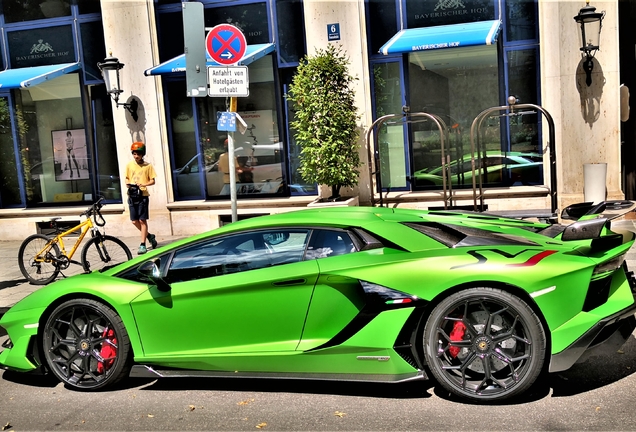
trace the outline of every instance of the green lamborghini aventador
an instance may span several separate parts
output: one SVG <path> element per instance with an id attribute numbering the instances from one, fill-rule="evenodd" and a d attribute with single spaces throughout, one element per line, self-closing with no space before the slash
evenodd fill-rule
<path id="1" fill-rule="evenodd" d="M 596 211 L 568 225 L 540 223 L 469 212 L 451 212 L 362 207 L 303 210 L 248 219 L 159 248 L 116 267 L 63 279 L 40 289 L 13 306 L 0 321 L 8 336 L 0 356 L 0 367 L 14 371 L 51 373 L 71 388 L 86 390 L 107 388 L 126 376 L 166 377 L 175 376 L 253 377 L 390 382 L 433 379 L 455 395 L 476 401 L 494 401 L 514 397 L 526 391 L 541 374 L 566 370 L 598 349 L 611 350 L 620 347 L 636 326 L 635 280 L 623 261 L 634 240 L 634 233 L 611 231 L 610 221 Z"/>

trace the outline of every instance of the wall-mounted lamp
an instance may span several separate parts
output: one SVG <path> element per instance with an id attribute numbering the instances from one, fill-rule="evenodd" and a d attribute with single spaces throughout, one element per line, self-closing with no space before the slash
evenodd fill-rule
<path id="1" fill-rule="evenodd" d="M 596 12 L 596 8 L 589 5 L 589 0 L 586 0 L 586 6 L 579 10 L 579 14 L 573 18 L 580 25 L 582 40 L 582 45 L 580 50 L 584 52 L 586 58 L 583 64 L 583 67 L 586 74 L 586 83 L 589 87 L 592 82 L 591 75 L 593 68 L 593 59 L 600 45 L 600 34 L 605 11 L 601 12 Z"/>
<path id="2" fill-rule="evenodd" d="M 123 91 L 120 86 L 120 71 L 124 66 L 124 64 L 119 62 L 119 60 L 111 55 L 111 57 L 107 57 L 102 63 L 98 63 L 97 65 L 101 72 L 106 86 L 107 92 L 115 102 L 117 107 L 122 106 L 130 113 L 135 123 L 138 119 L 137 111 L 138 107 L 138 103 L 136 99 L 132 99 L 131 103 L 119 103 L 119 96 Z"/>

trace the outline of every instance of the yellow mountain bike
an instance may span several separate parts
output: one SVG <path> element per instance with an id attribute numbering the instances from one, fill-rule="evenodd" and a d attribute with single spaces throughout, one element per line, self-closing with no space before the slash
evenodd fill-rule
<path id="1" fill-rule="evenodd" d="M 103 198 L 100 199 L 79 216 L 87 218 L 76 226 L 64 231 L 57 226 L 57 221 L 60 217 L 51 218 L 51 227 L 55 230 L 51 235 L 37 234 L 29 236 L 22 244 L 18 253 L 18 262 L 21 272 L 33 285 L 45 285 L 54 280 L 60 272 L 68 268 L 71 263 L 81 265 L 85 272 L 111 267 L 131 259 L 132 255 L 129 249 L 124 242 L 115 237 L 103 234 L 99 228 L 105 226 L 105 221 L 100 211 L 102 204 Z M 81 251 L 81 262 L 73 261 L 72 258 L 89 230 L 92 238 L 87 241 Z M 78 238 L 67 253 L 64 238 L 80 230 Z"/>

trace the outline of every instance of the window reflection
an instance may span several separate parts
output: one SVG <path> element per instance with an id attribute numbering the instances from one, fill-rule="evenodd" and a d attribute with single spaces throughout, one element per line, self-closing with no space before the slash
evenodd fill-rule
<path id="1" fill-rule="evenodd" d="M 290 264 L 302 261 L 309 236 L 309 229 L 277 229 L 232 235 L 200 243 L 177 251 L 171 261 L 167 279 L 171 282 L 181 282 L 231 274 L 251 270 L 255 270 L 278 265 Z"/>
<path id="2" fill-rule="evenodd" d="M 12 129 L 11 126 L 9 106 L 9 99 L 1 96 L 0 101 L 0 199 L 0 204 L 3 208 L 21 204 L 21 200 L 20 193 L 16 160 L 16 151 L 11 133 Z M 24 122 L 19 122 L 19 127 L 25 128 Z M 18 118 L 23 117 L 18 114 Z"/>
<path id="3" fill-rule="evenodd" d="M 70 0 L 2 0 L 5 22 L 9 23 L 67 16 L 71 15 Z"/>
<path id="4" fill-rule="evenodd" d="M 229 178 L 228 131 L 218 131 L 218 116 L 227 110 L 225 98 L 195 98 L 198 125 L 195 145 L 194 120 L 190 106 L 192 98 L 187 98 L 183 81 L 170 83 L 169 95 L 175 165 L 174 172 L 175 189 L 179 198 L 195 197 L 228 198 L 230 194 Z M 247 125 L 246 133 L 234 132 L 234 158 L 236 170 L 236 190 L 238 195 L 259 196 L 284 192 L 283 145 L 279 136 L 273 75 L 272 56 L 269 55 L 249 65 L 250 84 L 248 97 L 238 98 L 238 113 Z"/>
<path id="5" fill-rule="evenodd" d="M 409 64 L 411 107 L 411 112 L 426 112 L 441 117 L 449 131 L 449 140 L 445 145 L 444 150 L 456 172 L 451 178 L 452 187 L 472 187 L 470 131 L 473 120 L 484 109 L 499 105 L 499 80 L 497 50 L 496 46 L 482 46 L 429 51 L 409 54 Z M 413 124 L 412 131 L 413 172 L 412 177 L 415 188 L 440 188 L 443 183 L 441 167 L 441 142 L 437 126 L 429 121 Z M 493 117 L 484 122 L 480 131 L 481 152 L 502 152 L 506 146 L 501 139 L 501 126 L 499 118 Z M 491 181 L 503 180 L 500 169 L 497 175 L 490 176 Z"/>

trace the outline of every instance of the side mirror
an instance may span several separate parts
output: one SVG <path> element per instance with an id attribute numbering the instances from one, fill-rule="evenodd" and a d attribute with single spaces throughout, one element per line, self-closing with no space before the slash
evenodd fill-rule
<path id="1" fill-rule="evenodd" d="M 153 260 L 145 262 L 138 267 L 138 272 L 143 275 L 147 277 L 152 283 L 156 285 L 158 290 L 163 292 L 167 292 L 171 290 L 170 285 L 162 278 L 159 266 L 159 260 Z"/>

